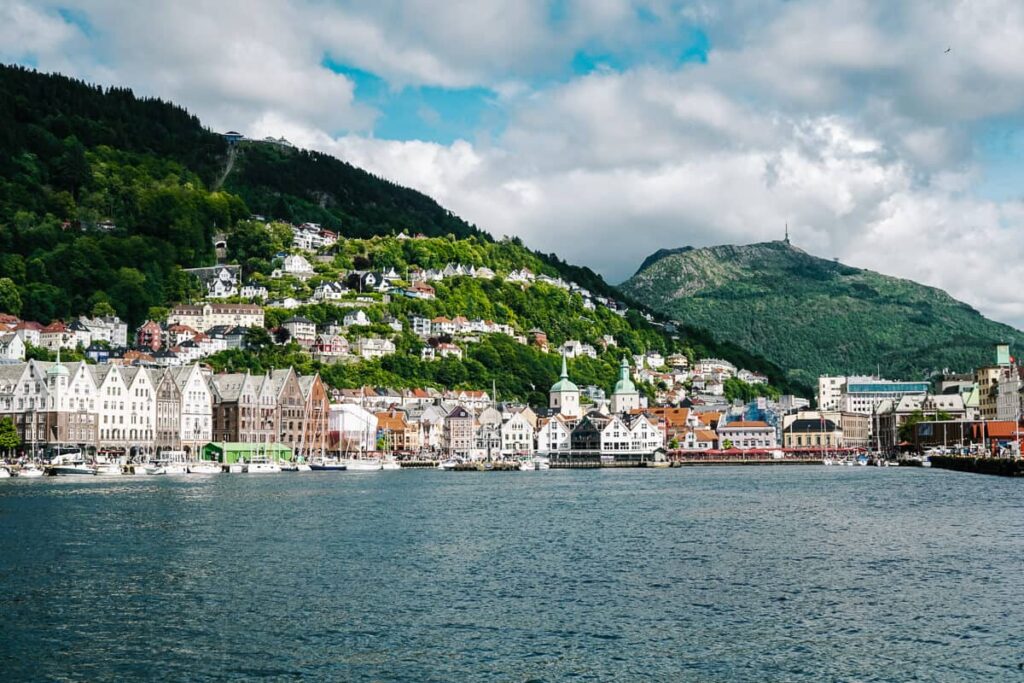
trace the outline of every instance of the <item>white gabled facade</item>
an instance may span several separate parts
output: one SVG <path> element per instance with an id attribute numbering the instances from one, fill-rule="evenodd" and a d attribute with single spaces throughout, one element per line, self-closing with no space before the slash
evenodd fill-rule
<path id="1" fill-rule="evenodd" d="M 628 424 L 630 435 L 630 450 L 642 453 L 651 453 L 664 447 L 664 434 L 655 422 L 644 415 L 633 415 Z"/>
<path id="2" fill-rule="evenodd" d="M 126 429 L 126 416 L 128 401 L 127 388 L 117 365 L 90 366 L 97 389 L 97 399 L 98 431 L 97 445 L 101 448 L 123 447 L 127 444 Z"/>
<path id="3" fill-rule="evenodd" d="M 207 379 L 197 364 L 172 370 L 181 395 L 180 416 L 180 436 L 182 447 L 195 455 L 204 445 L 212 440 L 212 410 L 213 398 Z"/>
<path id="4" fill-rule="evenodd" d="M 131 369 L 122 376 L 126 390 L 125 413 L 125 438 L 127 447 L 141 447 L 147 451 L 155 438 L 156 406 L 156 392 L 149 371 L 141 367 Z"/>
<path id="5" fill-rule="evenodd" d="M 534 453 L 534 429 L 521 411 L 511 415 L 509 419 L 503 422 L 500 428 L 501 444 L 502 455 L 528 455 Z"/>
<path id="6" fill-rule="evenodd" d="M 539 426 L 536 437 L 536 449 L 538 453 L 551 453 L 566 452 L 571 449 L 571 428 L 563 420 L 561 416 L 556 415 Z"/>

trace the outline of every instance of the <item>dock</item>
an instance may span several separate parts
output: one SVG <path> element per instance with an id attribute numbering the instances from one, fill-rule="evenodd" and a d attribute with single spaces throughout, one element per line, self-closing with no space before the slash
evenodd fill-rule
<path id="1" fill-rule="evenodd" d="M 963 472 L 1013 477 L 1024 477 L 1024 459 L 1013 458 L 984 457 L 945 455 L 934 455 L 930 457 L 931 467 Z"/>

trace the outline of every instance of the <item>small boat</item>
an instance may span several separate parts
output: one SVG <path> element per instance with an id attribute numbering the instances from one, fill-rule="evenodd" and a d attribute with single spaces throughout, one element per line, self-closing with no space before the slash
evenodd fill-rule
<path id="1" fill-rule="evenodd" d="M 218 474 L 222 472 L 222 467 L 219 462 L 209 461 L 195 461 L 189 463 L 187 467 L 189 474 Z"/>
<path id="2" fill-rule="evenodd" d="M 261 474 L 280 473 L 282 470 L 280 465 L 265 458 L 258 457 L 252 459 L 246 466 L 245 472 L 251 474 Z"/>
<path id="3" fill-rule="evenodd" d="M 157 464 L 163 467 L 167 475 L 184 475 L 189 473 L 188 465 L 184 451 L 172 451 L 168 450 L 163 452 L 162 456 L 157 460 Z"/>
<path id="4" fill-rule="evenodd" d="M 381 460 L 377 458 L 359 459 L 352 458 L 346 464 L 347 471 L 357 471 L 361 472 L 370 471 L 380 471 L 382 468 Z"/>
<path id="5" fill-rule="evenodd" d="M 44 476 L 45 471 L 33 463 L 23 466 L 17 473 L 18 478 L 35 478 Z"/>
<path id="6" fill-rule="evenodd" d="M 459 465 L 459 461 L 453 458 L 449 458 L 438 463 L 437 469 L 444 470 L 448 471 L 453 470 Z"/>
<path id="7" fill-rule="evenodd" d="M 115 463 L 107 462 L 97 463 L 93 468 L 93 474 L 96 476 L 121 476 L 123 473 L 121 466 Z"/>
<path id="8" fill-rule="evenodd" d="M 3 466 L 0 466 L 0 479 L 9 478 L 12 476 L 10 470 Z"/>
<path id="9" fill-rule="evenodd" d="M 401 469 L 401 465 L 395 458 L 391 457 L 385 457 L 381 462 L 381 470 L 388 471 L 395 471 Z"/>
<path id="10" fill-rule="evenodd" d="M 162 461 L 158 464 L 162 465 L 167 475 L 185 475 L 189 473 L 187 464 L 183 462 L 176 462 Z"/>
<path id="11" fill-rule="evenodd" d="M 247 470 L 244 464 L 245 463 L 238 462 L 234 463 L 230 463 L 227 467 L 227 473 L 234 474 L 243 473 Z"/>
<path id="12" fill-rule="evenodd" d="M 335 459 L 323 459 L 310 463 L 310 469 L 313 471 L 344 471 L 347 467 L 345 462 Z"/>
<path id="13" fill-rule="evenodd" d="M 518 471 L 537 471 L 536 463 L 532 460 L 524 460 L 519 462 Z"/>
<path id="14" fill-rule="evenodd" d="M 147 475 L 165 475 L 168 473 L 161 463 L 148 463 L 142 466 L 143 472 Z"/>
<path id="15" fill-rule="evenodd" d="M 65 451 L 55 457 L 51 462 L 51 470 L 55 475 L 62 476 L 94 476 L 93 468 L 86 463 L 79 450 L 75 450 Z"/>

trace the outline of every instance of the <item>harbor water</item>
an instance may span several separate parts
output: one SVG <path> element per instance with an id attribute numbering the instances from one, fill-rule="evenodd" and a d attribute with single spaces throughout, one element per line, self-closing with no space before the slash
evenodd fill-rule
<path id="1" fill-rule="evenodd" d="M 683 681 L 1024 681 L 1024 581 L 1024 481 L 925 469 L 812 467 L 706 468 L 479 473 L 423 471 L 127 478 L 52 478 L 0 481 L 0 670 L 4 681 L 237 680 L 467 681 L 650 680 Z"/>

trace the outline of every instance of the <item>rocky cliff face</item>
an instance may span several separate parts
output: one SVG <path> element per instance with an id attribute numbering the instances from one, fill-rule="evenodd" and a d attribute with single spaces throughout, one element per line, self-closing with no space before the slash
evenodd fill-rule
<path id="1" fill-rule="evenodd" d="M 619 287 L 627 294 L 676 319 L 710 329 L 718 338 L 731 340 L 785 367 L 795 381 L 812 382 L 819 373 L 875 372 L 879 367 L 885 374 L 916 377 L 945 368 L 965 370 L 990 361 L 992 344 L 1001 341 L 1024 345 L 1024 333 L 989 319 L 940 290 L 816 257 L 783 241 L 746 245 L 660 251 L 646 259 L 637 273 Z"/>

